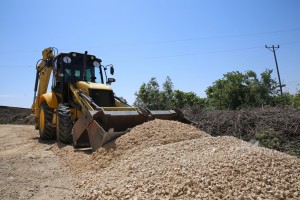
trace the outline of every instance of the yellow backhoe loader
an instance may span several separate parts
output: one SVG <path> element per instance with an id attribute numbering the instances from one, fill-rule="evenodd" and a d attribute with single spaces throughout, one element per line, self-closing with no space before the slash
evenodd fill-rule
<path id="1" fill-rule="evenodd" d="M 130 128 L 156 118 L 161 119 L 181 121 L 187 123 L 192 123 L 187 119 L 183 115 L 178 109 L 170 110 L 160 110 L 152 111 L 145 109 L 130 106 L 120 98 L 116 97 L 110 85 L 116 80 L 112 78 L 107 78 L 107 68 L 110 67 L 110 74 L 114 75 L 114 69 L 112 65 L 104 66 L 101 63 L 101 59 L 87 53 L 80 53 L 74 52 L 58 54 L 58 49 L 49 47 L 45 49 L 42 53 L 43 58 L 38 61 L 36 65 L 36 78 L 34 90 L 34 98 L 32 108 L 35 115 L 35 127 L 39 130 L 40 138 L 46 140 L 56 139 L 61 142 L 66 143 L 73 143 L 74 148 L 87 147 L 91 147 L 94 151 L 106 143 L 126 133 Z M 51 91 L 47 92 L 49 80 L 52 72 L 52 82 Z"/>

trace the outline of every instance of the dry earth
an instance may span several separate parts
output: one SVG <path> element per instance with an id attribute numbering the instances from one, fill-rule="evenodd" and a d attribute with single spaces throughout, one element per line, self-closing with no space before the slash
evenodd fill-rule
<path id="1" fill-rule="evenodd" d="M 73 183 L 77 178 L 68 174 L 63 168 L 59 158 L 55 155 L 51 149 L 55 144 L 38 142 L 37 131 L 34 131 L 34 126 L 30 125 L 0 125 L 0 195 L 1 199 L 49 199 L 77 199 L 74 193 L 75 189 Z"/>
<path id="2" fill-rule="evenodd" d="M 72 146 L 66 146 L 58 143 L 46 144 L 39 142 L 37 138 L 38 131 L 34 131 L 32 126 L 20 126 L 4 125 L 0 126 L 1 148 L 1 170 L 0 174 L 2 178 L 0 182 L 2 199 L 72 199 L 76 198 L 83 199 L 300 199 L 300 160 L 292 156 L 272 150 L 253 145 L 230 136 L 213 137 L 191 126 L 173 121 L 154 120 L 135 127 L 128 133 L 93 153 L 88 149 L 74 150 Z"/>

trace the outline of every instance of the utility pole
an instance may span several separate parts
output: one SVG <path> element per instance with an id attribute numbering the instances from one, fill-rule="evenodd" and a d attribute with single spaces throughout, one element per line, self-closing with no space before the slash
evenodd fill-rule
<path id="1" fill-rule="evenodd" d="M 278 77 L 279 81 L 280 91 L 281 95 L 283 94 L 282 90 L 282 86 L 280 76 L 278 65 L 276 55 L 275 51 L 276 53 L 276 51 L 279 47 L 279 45 L 276 46 L 276 48 L 273 44 L 272 47 L 268 47 L 266 44 L 265 47 L 266 48 L 273 52 L 275 60 L 277 72 Z"/>

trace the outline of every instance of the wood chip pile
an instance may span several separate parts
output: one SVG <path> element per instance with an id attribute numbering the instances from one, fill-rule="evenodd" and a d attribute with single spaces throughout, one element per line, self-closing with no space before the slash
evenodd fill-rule
<path id="1" fill-rule="evenodd" d="M 229 135 L 239 137 L 250 140 L 250 139 L 254 138 L 257 131 L 273 129 L 280 134 L 284 135 L 288 137 L 300 136 L 300 111 L 294 108 L 267 107 L 265 108 L 258 108 L 235 110 L 204 110 L 196 108 L 192 108 L 185 113 L 189 118 L 198 123 L 200 128 L 205 131 L 211 135 L 217 136 L 222 135 Z"/>
<path id="2" fill-rule="evenodd" d="M 300 199 L 300 160 L 287 154 L 253 145 L 233 137 L 228 136 L 212 137 L 203 132 L 198 130 L 191 126 L 172 121 L 155 120 L 143 124 L 134 128 L 128 133 L 94 153 L 78 156 L 78 152 L 73 152 L 74 157 L 65 150 L 61 155 L 65 164 L 72 162 L 73 167 L 81 178 L 82 182 L 76 184 L 77 188 L 77 194 L 84 199 Z M 94 166 L 87 170 L 86 165 Z M 73 157 L 67 160 L 66 157 Z M 85 162 L 75 162 L 81 160 Z"/>
<path id="3" fill-rule="evenodd" d="M 294 108 L 289 107 L 285 108 L 279 107 L 267 107 L 263 108 L 258 108 L 235 110 L 202 110 L 198 108 L 193 108 L 186 110 L 185 114 L 190 119 L 198 123 L 198 127 L 211 135 L 216 136 L 228 135 L 237 137 L 246 141 L 253 139 L 261 140 L 261 136 L 265 135 L 269 142 L 274 143 L 272 140 L 276 140 L 274 144 L 261 144 L 264 146 L 294 155 L 298 156 L 300 159 L 300 111 Z"/>

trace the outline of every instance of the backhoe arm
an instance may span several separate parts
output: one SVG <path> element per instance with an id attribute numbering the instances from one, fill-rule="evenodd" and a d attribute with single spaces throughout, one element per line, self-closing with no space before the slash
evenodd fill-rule
<path id="1" fill-rule="evenodd" d="M 41 95 L 45 94 L 47 91 L 51 73 L 53 69 L 52 63 L 50 62 L 54 57 L 52 48 L 46 48 L 42 53 L 43 58 L 42 59 L 40 63 L 38 64 L 37 69 L 35 85 L 34 90 L 34 98 L 32 107 L 32 111 L 35 115 L 36 119 L 35 123 L 35 127 L 38 128 L 38 124 L 37 120 L 39 119 L 39 106 L 41 102 L 39 102 L 40 100 Z"/>

